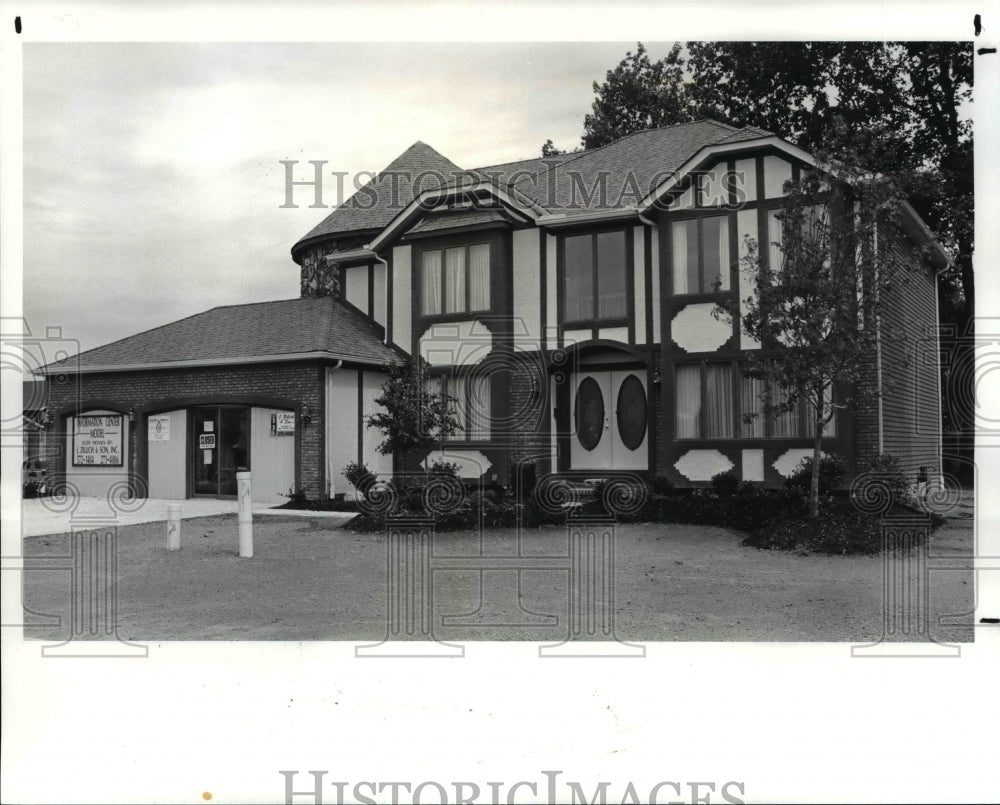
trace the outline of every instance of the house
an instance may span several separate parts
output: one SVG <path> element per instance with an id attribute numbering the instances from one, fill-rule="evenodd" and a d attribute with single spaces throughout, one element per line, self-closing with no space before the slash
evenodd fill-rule
<path id="1" fill-rule="evenodd" d="M 718 472 L 733 469 L 745 480 L 777 486 L 811 450 L 812 436 L 804 410 L 745 423 L 763 391 L 738 371 L 742 354 L 758 348 L 733 324 L 711 315 L 722 295 L 750 296 L 750 279 L 738 268 L 746 237 L 771 242 L 785 182 L 815 162 L 812 156 L 770 132 L 703 120 L 634 134 L 596 150 L 466 170 L 418 141 L 295 244 L 291 256 L 300 269 L 300 299 L 215 309 L 87 352 L 48 369 L 50 409 L 66 446 L 64 477 L 85 492 L 99 493 L 109 481 L 129 477 L 137 493 L 169 498 L 233 494 L 236 467 L 251 468 L 256 496 L 273 500 L 294 490 L 318 499 L 350 490 L 341 470 L 352 460 L 386 473 L 393 465 L 375 449 L 382 438 L 363 423 L 379 395 L 387 362 L 420 355 L 443 388 L 459 401 L 460 428 L 440 450 L 467 477 L 508 485 L 521 465 L 533 463 L 536 471 L 589 478 L 612 473 L 666 476 L 679 485 L 704 485 Z M 912 209 L 903 204 L 901 234 L 882 247 L 899 250 L 910 270 L 906 291 L 885 302 L 881 327 L 907 335 L 905 349 L 887 345 L 871 358 L 870 386 L 878 392 L 835 417 L 823 435 L 823 449 L 840 453 L 857 469 L 880 451 L 895 454 L 909 474 L 941 472 L 935 273 L 949 261 Z"/>

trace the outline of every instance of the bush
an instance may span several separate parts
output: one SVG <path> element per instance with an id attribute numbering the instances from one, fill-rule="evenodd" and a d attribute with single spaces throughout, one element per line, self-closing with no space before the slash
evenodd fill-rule
<path id="1" fill-rule="evenodd" d="M 909 480 L 903 471 L 897 458 L 890 454 L 881 454 L 874 457 L 870 463 L 868 470 L 874 478 L 888 490 L 893 504 L 901 504 L 909 498 L 911 488 Z"/>
<path id="2" fill-rule="evenodd" d="M 652 477 L 648 482 L 649 490 L 652 496 L 660 496 L 671 495 L 675 490 L 675 485 L 667 477 L 658 475 Z"/>
<path id="3" fill-rule="evenodd" d="M 518 501 L 525 503 L 531 500 L 537 483 L 537 467 L 533 462 L 525 461 L 518 465 L 517 472 L 515 476 L 517 484 L 516 492 Z"/>
<path id="4" fill-rule="evenodd" d="M 732 495 L 737 493 L 740 488 L 740 480 L 738 474 L 734 468 L 717 474 L 711 478 L 711 485 L 713 490 L 720 495 Z"/>
<path id="5" fill-rule="evenodd" d="M 850 504 L 838 499 L 829 499 L 824 502 L 818 518 L 809 518 L 802 512 L 795 513 L 770 525 L 756 529 L 743 540 L 743 545 L 765 549 L 811 552 L 842 555 L 855 554 L 868 555 L 877 554 L 881 548 L 881 524 L 879 518 L 868 515 L 853 508 Z"/>
<path id="6" fill-rule="evenodd" d="M 445 477 L 459 479 L 459 465 L 455 463 L 451 463 L 441 459 L 437 459 L 430 467 L 428 473 L 430 477 Z"/>
<path id="7" fill-rule="evenodd" d="M 835 488 L 844 475 L 846 468 L 844 458 L 837 453 L 822 455 L 820 460 L 819 477 L 819 491 L 821 495 L 827 494 Z M 812 468 L 812 456 L 808 456 L 803 459 L 790 477 L 786 480 L 785 485 L 787 489 L 797 491 L 808 495 L 811 486 Z"/>
<path id="8" fill-rule="evenodd" d="M 352 461 L 345 466 L 342 472 L 345 477 L 356 489 L 361 490 L 365 488 L 376 476 L 362 463 Z"/>

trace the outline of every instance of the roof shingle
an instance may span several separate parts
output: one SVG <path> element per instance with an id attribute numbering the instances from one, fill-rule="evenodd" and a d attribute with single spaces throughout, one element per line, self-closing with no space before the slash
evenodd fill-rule
<path id="1" fill-rule="evenodd" d="M 399 357 L 394 350 L 383 343 L 381 329 L 359 312 L 345 304 L 328 297 L 305 298 L 219 307 L 92 349 L 66 361 L 48 365 L 48 371 L 96 370 L 97 366 L 111 370 L 140 366 L 154 370 L 158 364 L 205 361 L 238 363 L 249 358 L 260 360 L 272 356 L 324 353 L 331 358 L 380 365 Z"/>

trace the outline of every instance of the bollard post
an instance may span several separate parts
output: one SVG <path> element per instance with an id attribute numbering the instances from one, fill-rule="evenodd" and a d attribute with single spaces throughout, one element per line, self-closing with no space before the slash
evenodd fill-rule
<path id="1" fill-rule="evenodd" d="M 236 475 L 238 491 L 238 517 L 239 551 L 240 557 L 249 558 L 253 557 L 252 506 L 251 473 L 247 471 L 238 471 Z"/>
<path id="2" fill-rule="evenodd" d="M 181 504 L 168 504 L 167 534 L 168 538 L 167 550 L 179 550 L 181 547 Z"/>

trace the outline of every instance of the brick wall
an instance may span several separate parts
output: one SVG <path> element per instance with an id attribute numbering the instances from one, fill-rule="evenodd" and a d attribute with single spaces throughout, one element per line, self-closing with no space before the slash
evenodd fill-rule
<path id="1" fill-rule="evenodd" d="M 143 481 L 147 480 L 144 456 L 144 415 L 153 412 L 184 407 L 194 404 L 230 403 L 286 403 L 301 412 L 301 405 L 309 405 L 311 424 L 296 428 L 296 486 L 310 498 L 320 498 L 325 494 L 324 463 L 324 430 L 323 367 L 317 362 L 233 366 L 184 370 L 179 369 L 117 373 L 84 374 L 49 379 L 47 389 L 49 410 L 57 417 L 50 440 L 64 439 L 68 416 L 77 410 L 106 407 L 125 412 L 131 408 L 136 412 L 135 437 L 131 441 L 130 465 Z"/>

